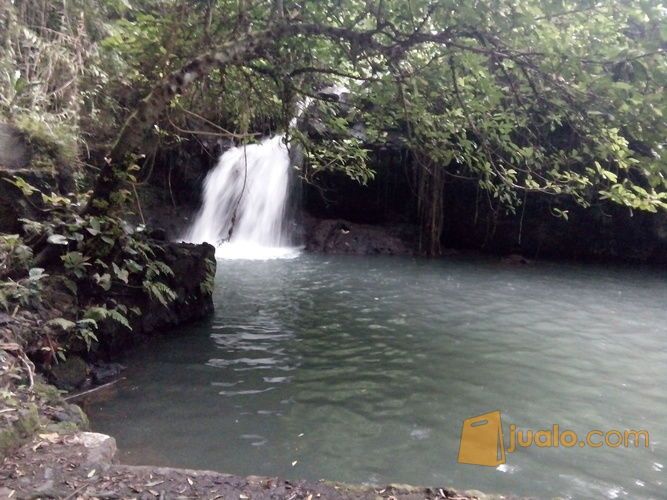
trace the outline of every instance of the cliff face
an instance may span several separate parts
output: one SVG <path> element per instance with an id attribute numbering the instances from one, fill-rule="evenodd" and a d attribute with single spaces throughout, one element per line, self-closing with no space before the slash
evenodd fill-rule
<path id="1" fill-rule="evenodd" d="M 144 337 L 158 335 L 176 326 L 205 318 L 213 312 L 214 305 L 212 300 L 213 282 L 216 270 L 215 248 L 208 244 L 169 243 L 165 242 L 162 246 L 164 254 L 160 257 L 172 270 L 174 274 L 169 280 L 169 286 L 175 293 L 175 299 L 166 306 L 149 299 L 142 291 L 125 288 L 118 290 L 111 289 L 111 293 L 117 292 L 117 300 L 129 308 L 136 307 L 141 310 L 141 315 L 132 318 L 130 322 L 132 327 L 131 331 L 114 321 L 105 321 L 101 327 L 99 354 L 112 359 L 115 353 L 126 349 Z"/>
<path id="2" fill-rule="evenodd" d="M 600 203 L 588 209 L 543 195 L 531 195 L 526 198 L 525 209 L 520 208 L 515 214 L 491 210 L 484 192 L 478 192 L 473 183 L 449 179 L 445 185 L 442 248 L 480 251 L 498 255 L 521 254 L 529 258 L 552 258 L 617 261 L 660 264 L 667 263 L 667 214 L 635 212 L 611 203 Z M 317 187 L 303 183 L 295 188 L 295 204 L 300 212 L 301 241 L 309 250 L 343 253 L 386 253 L 399 254 L 417 252 L 419 245 L 417 204 L 411 168 L 397 149 L 389 148 L 374 150 L 372 162 L 377 176 L 364 187 L 340 173 L 326 173 L 319 177 Z M 199 206 L 203 181 L 209 169 L 214 166 L 225 145 L 214 143 L 204 146 L 200 143 L 189 143 L 176 153 L 163 153 L 156 161 L 147 184 L 142 187 L 141 193 L 145 219 L 149 224 L 165 229 L 169 237 L 177 237 L 189 223 Z M 361 244 L 351 240 L 354 236 L 344 232 L 329 235 L 331 224 L 353 224 Z M 568 210 L 568 221 L 555 217 L 552 210 L 554 206 Z M 397 247 L 392 239 L 395 235 L 403 242 Z"/>
<path id="3" fill-rule="evenodd" d="M 73 283 L 68 289 L 62 284 L 72 277 L 63 266 L 61 257 L 68 249 L 73 251 L 80 247 L 52 243 L 45 236 L 38 238 L 25 231 L 25 219 L 33 220 L 38 227 L 54 222 L 49 218 L 52 211 L 43 203 L 43 193 L 65 195 L 72 192 L 75 169 L 62 163 L 50 150 L 14 128 L 0 123 L 0 235 L 6 243 L 0 250 L 1 275 L 0 299 L 5 301 L 0 309 L 0 360 L 9 360 L 9 365 L 0 366 L 0 382 L 7 373 L 6 366 L 15 366 L 21 373 L 32 374 L 35 368 L 45 373 L 50 381 L 62 388 L 70 390 L 101 382 L 90 363 L 100 358 L 112 358 L 117 351 L 130 347 L 138 340 L 150 335 L 159 334 L 174 326 L 205 317 L 213 311 L 212 293 L 216 265 L 214 248 L 208 244 L 196 245 L 173 243 L 167 240 L 163 231 L 152 231 L 146 241 L 171 273 L 161 283 L 175 299 L 162 302 L 150 297 L 140 286 L 128 285 L 126 273 L 125 282 L 109 279 L 109 287 L 89 287 L 83 281 L 78 289 Z M 94 321 L 99 341 L 88 345 L 72 334 L 84 310 L 96 301 L 102 305 L 113 303 L 127 310 L 139 311 L 125 316 L 131 330 L 106 315 Z M 12 268 L 13 251 L 10 242 L 16 239 L 19 246 L 26 242 L 34 247 L 21 250 L 25 263 Z M 124 264 L 121 254 L 107 253 L 108 267 Z M 28 283 L 28 268 L 38 276 L 31 285 L 18 284 L 11 288 L 12 283 Z M 66 358 L 54 363 L 53 359 L 58 349 L 67 350 Z M 92 253 L 84 257 L 84 265 L 88 266 L 94 251 L 89 249 Z M 21 307 L 8 306 L 8 300 L 17 301 Z M 72 221 L 78 207 L 72 205 Z M 111 238 L 115 249 L 122 247 Z M 61 327 L 53 326 L 52 321 L 60 322 Z M 80 238 L 82 242 L 84 231 L 81 226 Z"/>
<path id="4" fill-rule="evenodd" d="M 632 212 L 628 209 L 611 203 L 601 203 L 585 209 L 574 204 L 541 195 L 531 195 L 526 198 L 525 205 L 514 214 L 491 210 L 483 192 L 478 192 L 473 183 L 451 180 L 445 184 L 442 248 L 481 251 L 497 255 L 520 254 L 530 258 L 544 258 L 618 261 L 657 264 L 667 264 L 667 213 Z M 366 186 L 362 186 L 342 176 L 330 174 L 320 180 L 323 188 L 304 187 L 303 206 L 307 215 L 321 219 L 343 219 L 353 223 L 400 227 L 417 224 L 417 202 L 412 187 L 409 167 L 402 166 L 395 156 L 380 153 L 375 157 L 377 177 Z M 568 210 L 568 220 L 556 217 L 551 209 L 555 206 Z M 418 231 L 402 233 L 413 236 L 409 246 L 418 247 Z"/>
<path id="5" fill-rule="evenodd" d="M 557 206 L 568 210 L 568 221 L 553 215 L 552 209 L 555 200 L 542 196 L 527 196 L 524 208 L 513 214 L 495 214 L 481 203 L 475 212 L 475 194 L 474 187 L 452 184 L 445 198 L 445 225 L 442 238 L 446 245 L 466 249 L 472 248 L 481 249 L 500 254 L 519 253 L 531 258 L 577 259 L 582 260 L 630 262 L 636 263 L 667 264 L 667 213 L 632 212 L 628 209 L 612 203 L 601 203 L 585 209 L 571 203 L 562 203 Z"/>

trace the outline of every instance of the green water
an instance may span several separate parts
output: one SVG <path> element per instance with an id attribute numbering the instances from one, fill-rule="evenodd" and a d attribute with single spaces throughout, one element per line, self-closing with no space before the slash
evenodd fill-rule
<path id="1" fill-rule="evenodd" d="M 357 483 L 411 483 L 549 498 L 556 495 L 574 498 L 667 498 L 663 465 L 667 463 L 667 308 L 667 273 L 660 271 L 544 264 L 516 267 L 485 260 L 426 260 L 301 255 L 297 259 L 260 262 L 220 261 L 215 292 L 216 314 L 207 322 L 186 328 L 137 350 L 127 360 L 126 380 L 117 385 L 116 397 L 88 406 L 94 430 L 116 436 L 122 462 L 213 469 L 231 473 L 334 480 Z M 584 435 L 590 429 L 643 429 L 650 432 L 649 448 L 526 448 L 507 455 L 507 463 L 496 468 L 456 463 L 462 420 L 491 410 L 501 410 L 506 433 L 511 422 L 521 429 L 545 429 L 555 423 Z"/>

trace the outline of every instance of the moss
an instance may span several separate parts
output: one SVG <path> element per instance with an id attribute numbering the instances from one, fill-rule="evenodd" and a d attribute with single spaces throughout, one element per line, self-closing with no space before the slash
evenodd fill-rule
<path id="1" fill-rule="evenodd" d="M 12 427 L 8 427 L 0 430 L 0 459 L 4 458 L 8 453 L 10 451 L 16 448 L 22 444 L 22 440 L 18 434 L 18 432 Z"/>
<path id="2" fill-rule="evenodd" d="M 32 166 L 39 169 L 50 170 L 59 170 L 65 167 L 71 167 L 77 163 L 78 151 L 78 131 L 73 127 L 60 122 L 51 123 L 46 120 L 43 115 L 24 114 L 15 118 L 15 124 L 25 135 L 32 150 Z"/>
<path id="3" fill-rule="evenodd" d="M 54 432 L 61 434 L 70 434 L 75 432 L 79 430 L 87 430 L 87 428 L 82 428 L 74 422 L 60 422 L 56 423 L 50 423 L 45 426 L 44 430 L 49 433 Z"/>
<path id="4" fill-rule="evenodd" d="M 54 386 L 40 382 L 36 382 L 33 388 L 35 392 L 45 403 L 53 405 L 62 403 L 63 400 L 61 391 Z"/>
<path id="5" fill-rule="evenodd" d="M 13 422 L 0 430 L 0 458 L 3 458 L 10 451 L 16 448 L 32 437 L 41 428 L 38 409 L 35 404 L 29 404 L 18 411 L 18 418 Z"/>
<path id="6" fill-rule="evenodd" d="M 88 418 L 84 411 L 77 405 L 64 403 L 67 415 L 67 421 L 59 422 L 56 426 L 64 430 L 73 431 L 77 430 L 86 431 L 90 429 L 90 423 Z"/>
<path id="7" fill-rule="evenodd" d="M 88 371 L 88 366 L 79 356 L 71 355 L 63 362 L 57 364 L 52 367 L 50 373 L 56 385 L 61 388 L 69 390 L 78 388 L 85 381 Z"/>
<path id="8" fill-rule="evenodd" d="M 69 406 L 75 410 L 78 414 L 81 420 L 81 423 L 77 424 L 79 430 L 90 430 L 90 422 L 86 414 L 80 406 L 76 405 L 71 405 Z"/>
<path id="9" fill-rule="evenodd" d="M 19 411 L 19 419 L 13 424 L 20 437 L 25 438 L 31 437 L 40 427 L 40 420 L 37 406 L 33 404 L 29 404 L 28 406 Z"/>

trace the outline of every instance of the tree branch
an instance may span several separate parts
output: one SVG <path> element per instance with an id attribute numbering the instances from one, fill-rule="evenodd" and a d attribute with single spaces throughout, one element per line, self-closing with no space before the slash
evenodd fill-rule
<path id="1" fill-rule="evenodd" d="M 181 68 L 165 77 L 141 102 L 125 123 L 102 168 L 90 199 L 84 211 L 88 213 L 102 213 L 110 207 L 112 194 L 117 190 L 125 175 L 124 165 L 127 155 L 137 150 L 153 133 L 153 128 L 174 97 L 183 93 L 192 83 L 208 74 L 213 68 L 246 63 L 260 57 L 279 40 L 288 37 L 310 36 L 327 38 L 333 41 L 344 41 L 355 47 L 362 48 L 383 56 L 390 61 L 400 59 L 406 51 L 416 46 L 431 43 L 500 59 L 512 59 L 522 66 L 535 67 L 528 61 L 541 55 L 537 52 L 512 50 L 508 48 L 473 46 L 454 39 L 468 36 L 474 38 L 469 32 L 457 33 L 451 28 L 438 33 L 414 31 L 402 37 L 397 33 L 391 36 L 383 30 L 386 26 L 381 22 L 373 31 L 301 22 L 296 19 L 279 18 L 265 30 L 248 33 L 239 38 L 221 45 L 217 50 L 197 57 Z M 391 44 L 381 43 L 377 38 L 379 34 L 392 40 Z M 303 68 L 300 72 L 323 71 L 317 68 Z M 342 72 L 326 71 L 348 77 L 353 77 Z"/>

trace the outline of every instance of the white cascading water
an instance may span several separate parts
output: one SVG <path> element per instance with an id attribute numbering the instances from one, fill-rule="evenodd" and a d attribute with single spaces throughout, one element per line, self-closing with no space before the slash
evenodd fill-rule
<path id="1" fill-rule="evenodd" d="M 204 182 L 203 204 L 184 240 L 195 243 L 208 242 L 217 247 L 216 257 L 233 259 L 266 259 L 295 257 L 298 252 L 290 243 L 285 220 L 286 216 L 289 191 L 290 158 L 282 135 L 266 139 L 260 143 L 232 148 L 221 156 L 216 167 L 208 174 Z"/>

